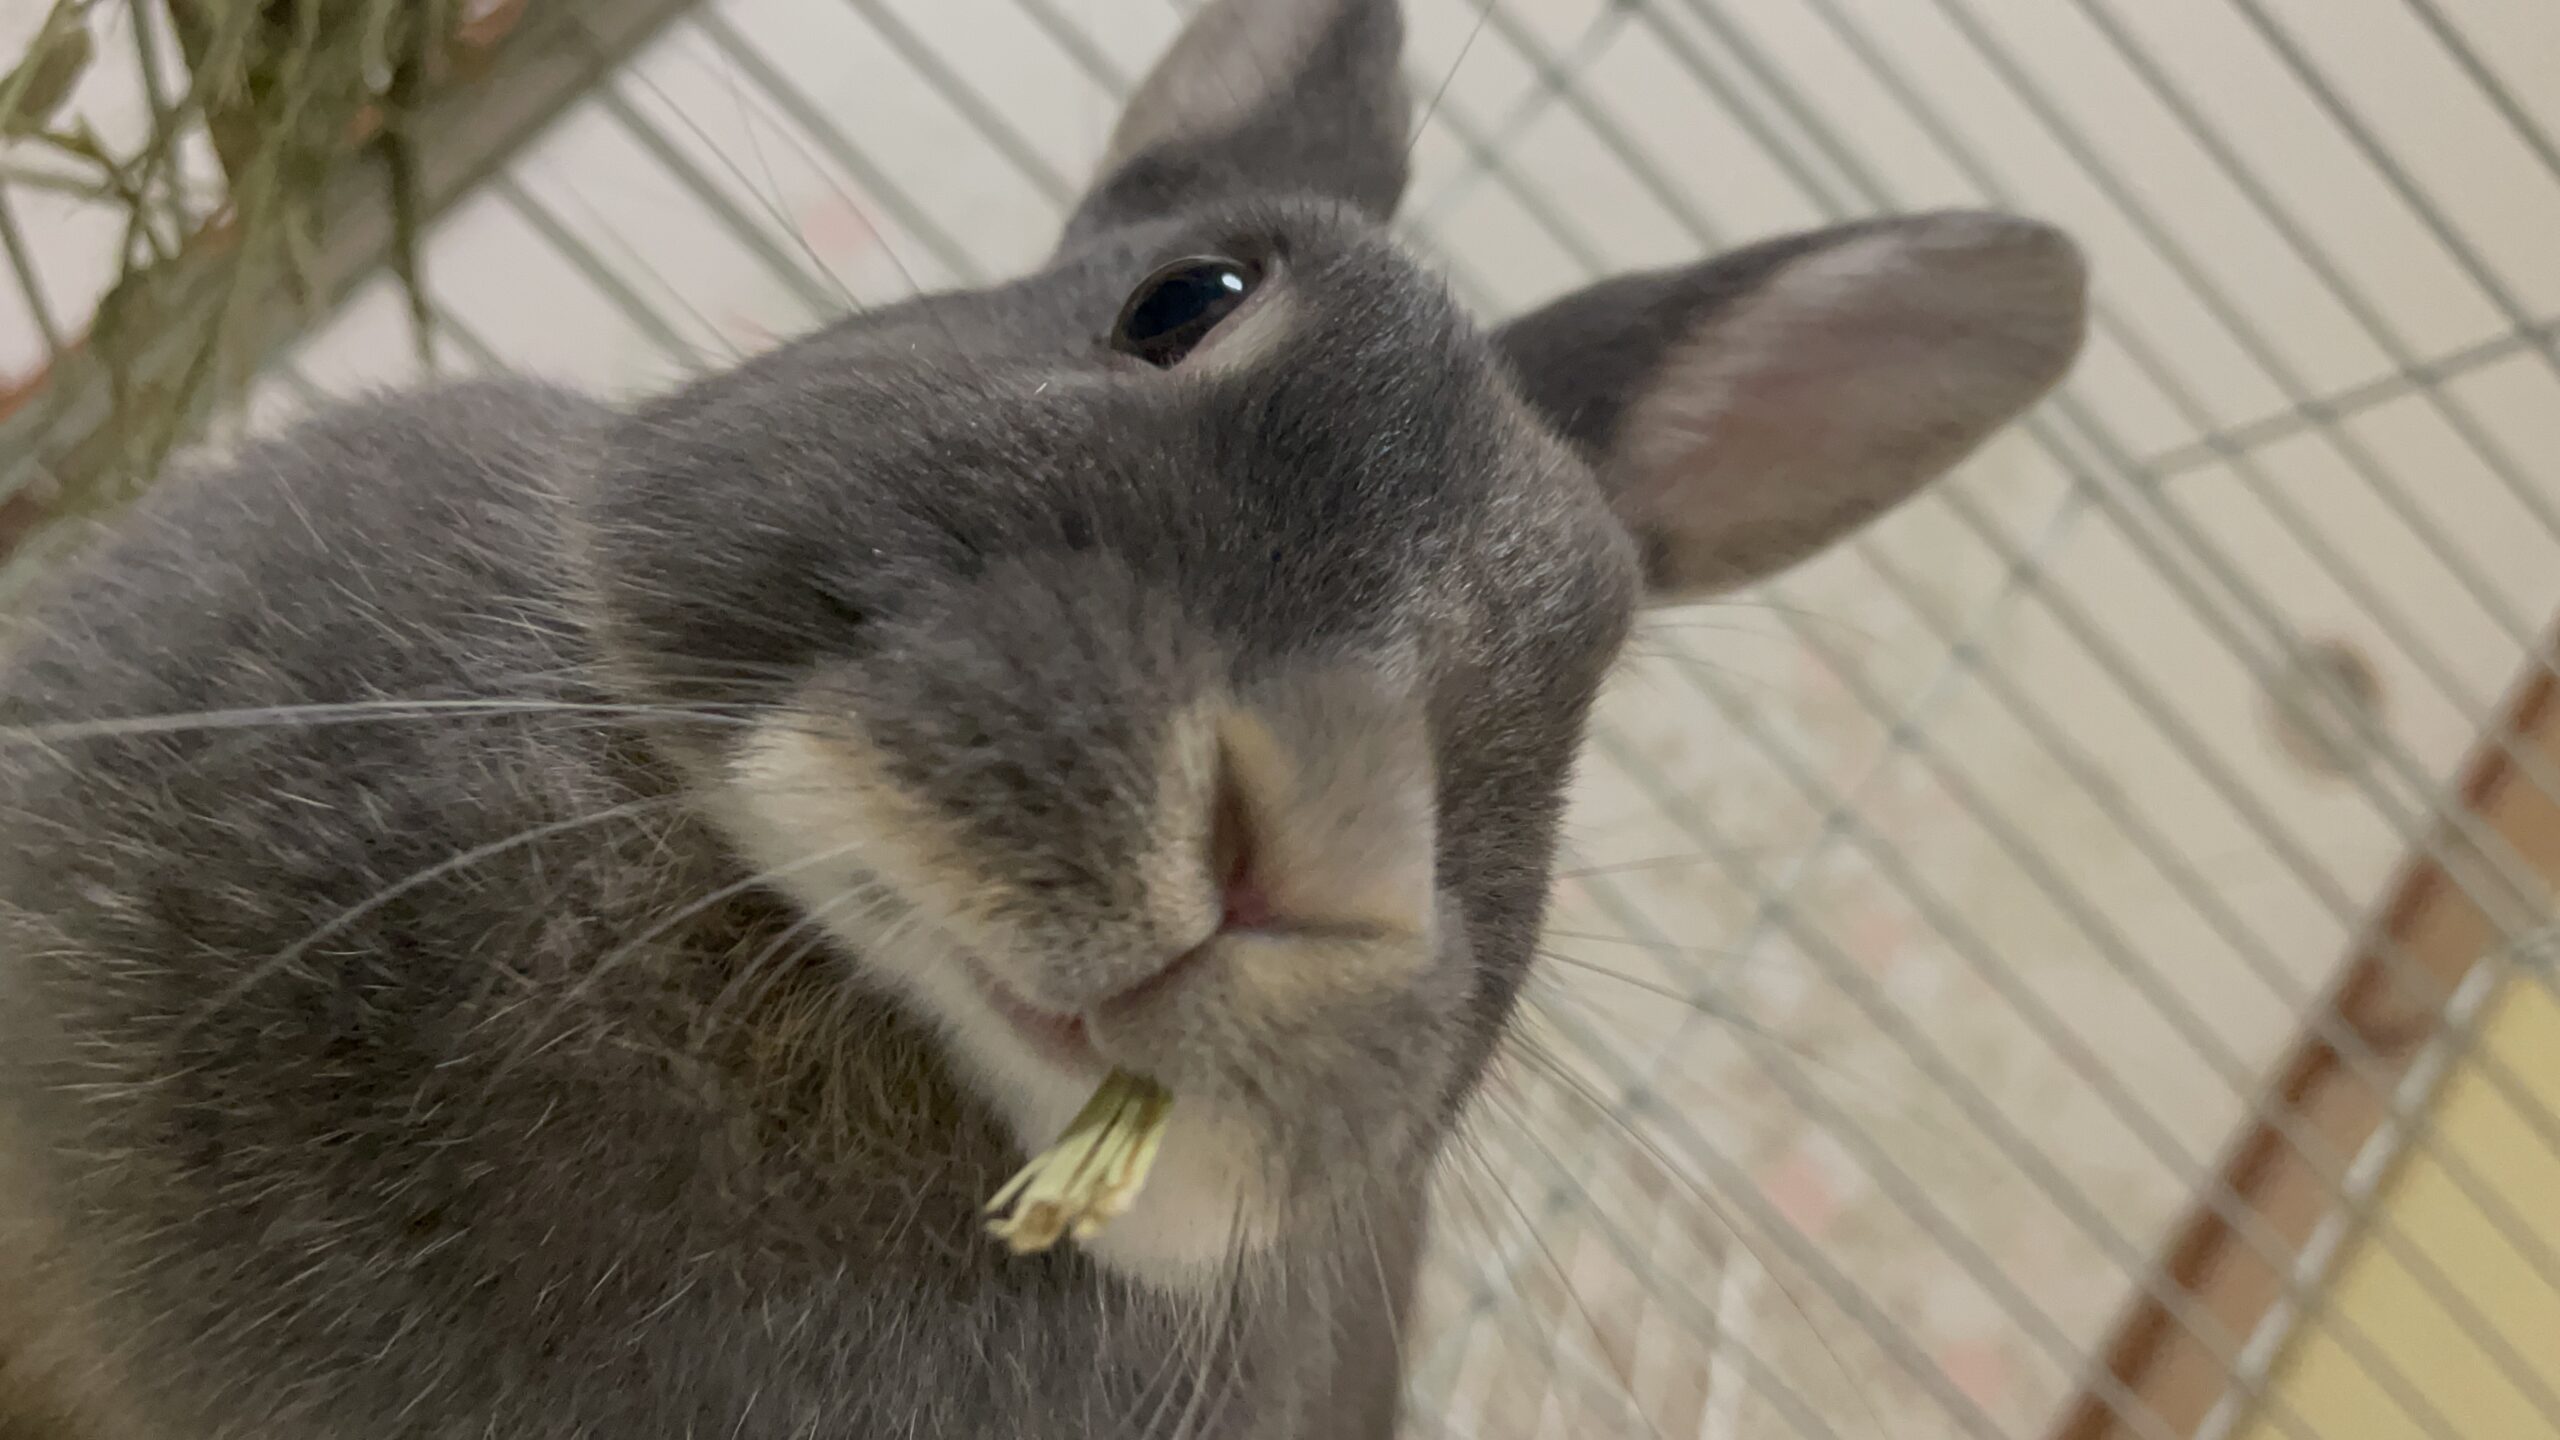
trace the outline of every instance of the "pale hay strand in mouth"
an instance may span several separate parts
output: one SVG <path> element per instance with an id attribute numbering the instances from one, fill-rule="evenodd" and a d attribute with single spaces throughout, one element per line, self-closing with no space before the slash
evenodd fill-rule
<path id="1" fill-rule="evenodd" d="M 1035 1156 L 988 1202 L 985 1213 L 1002 1216 L 989 1222 L 989 1231 L 1019 1255 L 1046 1251 L 1067 1235 L 1086 1241 L 1130 1208 L 1155 1161 L 1172 1105 L 1172 1096 L 1156 1082 L 1116 1068 L 1106 1077 L 1057 1142 Z"/>

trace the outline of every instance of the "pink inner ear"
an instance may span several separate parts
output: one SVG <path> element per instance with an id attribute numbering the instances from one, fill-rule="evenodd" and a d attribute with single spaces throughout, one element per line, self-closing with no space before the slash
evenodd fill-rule
<path id="1" fill-rule="evenodd" d="M 1818 488 L 1841 488 L 1865 482 L 1874 471 L 1917 460 L 1944 411 L 1947 324 L 1900 304 L 1886 303 L 1863 315 L 1824 311 L 1769 317 L 1775 334 L 1732 336 L 1741 348 L 1719 363 L 1721 402 L 1703 421 L 1692 462 L 1724 473 L 1723 497 L 1749 497 L 1756 476 L 1784 475 Z M 1795 508 L 1803 497 L 1793 494 L 1762 494 L 1758 500 L 1770 509 Z"/>
<path id="2" fill-rule="evenodd" d="M 1808 547 L 1806 527 L 1854 506 L 1888 459 L 1905 407 L 1894 394 L 1895 376 L 1855 343 L 1839 320 L 1819 314 L 1721 325 L 1669 363 L 1621 435 L 1621 504 L 1664 542 L 1665 583 L 1684 588 L 1720 588 L 1785 564 Z M 1900 352 L 1905 346 L 1884 338 L 1884 347 Z"/>
<path id="3" fill-rule="evenodd" d="M 1691 592 L 1726 588 L 1783 567 L 1881 512 L 1948 468 L 2045 390 L 2077 350 L 2079 314 L 2077 256 L 2051 237 L 2022 240 L 2019 231 L 1959 224 L 1953 235 L 1893 231 L 1853 240 L 1794 262 L 1704 323 L 1666 360 L 1621 424 L 1610 474 L 1627 518 L 1649 534 L 1664 588 Z"/>

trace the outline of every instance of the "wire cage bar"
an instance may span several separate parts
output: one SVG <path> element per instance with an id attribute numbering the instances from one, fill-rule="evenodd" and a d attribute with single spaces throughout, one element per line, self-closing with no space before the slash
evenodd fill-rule
<path id="1" fill-rule="evenodd" d="M 2061 393 L 1936 492 L 1824 558 L 1740 598 L 1657 618 L 1601 708 L 1531 1017 L 1448 1167 L 1422 1328 L 1405 1338 L 1416 1435 L 2327 1437 L 2339 1399 L 2288 1383 L 2325 1346 L 2390 1435 L 2560 1434 L 2560 1231 L 2516 1170 L 2560 1157 L 2548 1059 L 2497 1038 L 2510 1015 L 2560 996 L 2544 935 L 2560 853 L 2560 713 L 2551 634 L 2560 587 L 2560 97 L 2560 10 L 2479 0 L 2053 0 L 1408 0 L 1411 85 L 1429 103 L 1402 228 L 1466 302 L 1495 317 L 1602 274 L 1880 211 L 1992 203 L 2059 220 L 2090 249 L 2099 285 L 2088 356 Z M 1179 0 L 594 0 L 533 8 L 488 75 L 428 108 L 419 133 L 434 179 L 424 278 L 436 372 L 527 370 L 636 395 L 874 303 L 995 277 L 1035 259 L 1096 156 L 1116 105 L 1189 8 Z M 0 181 L 0 536 L 15 544 L 105 465 L 78 340 L 100 297 L 96 228 L 14 173 Z M 351 187 L 328 249 L 324 317 L 277 347 L 233 430 L 270 425 L 339 393 L 426 374 L 386 261 L 379 198 Z M 2460 1386 L 2336 1286 L 2385 1264 L 2466 1356 Z M 79 103 L 150 114 L 154 40 L 128 28 L 132 75 L 100 67 Z M 2462 1240 L 2408 1219 L 2392 1197 L 2414 1166 L 2460 1201 Z M 2481 1095 L 2516 1143 L 2490 1146 L 2436 1118 L 2448 1090 Z M 2477 1287 L 2481 1251 L 2522 1288 L 2521 1311 Z"/>

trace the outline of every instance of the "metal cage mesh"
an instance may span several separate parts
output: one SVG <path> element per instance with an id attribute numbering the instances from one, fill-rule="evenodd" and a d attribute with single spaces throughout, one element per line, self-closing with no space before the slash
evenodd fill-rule
<path id="1" fill-rule="evenodd" d="M 2545 670 L 2560 576 L 2560 9 L 2489 0 L 1408 0 L 1413 85 L 1433 97 L 1404 226 L 1468 301 L 1497 316 L 1599 275 L 1873 211 L 1991 202 L 2060 220 L 2089 246 L 2100 285 L 2090 352 L 2062 393 L 1937 491 L 1835 553 L 1743 598 L 1657 617 L 1602 708 L 1533 1012 L 1449 1168 L 1423 1326 L 1406 1338 L 1417 1435 L 2322 1436 L 2327 1424 L 2278 1383 L 2284 1356 L 2315 1334 L 2346 1357 L 2397 1435 L 2560 1434 L 2560 1270 L 2544 1192 L 2428 1118 L 2447 1076 L 2490 1094 L 2524 1144 L 2560 1156 L 2539 1058 L 2484 1041 L 2492 1014 L 2556 983 L 2541 949 L 2550 859 L 2485 815 L 2464 779 L 2485 763 L 2560 798 L 2560 766 L 2517 716 Z M 1160 0 L 711 0 L 687 11 L 437 225 L 425 256 L 446 369 L 526 368 L 629 394 L 911 289 L 991 280 L 1041 253 L 1126 90 L 1181 19 Z M 2323 1214 L 2384 1250 L 2459 1339 L 2468 1389 L 2330 1299 L 2339 1231 L 2289 1226 L 2243 1183 L 2230 1138 L 2258 1125 L 2307 1177 Z M 16 296 L 0 295 L 0 370 L 33 371 L 84 311 L 99 233 L 52 196 L 0 190 Z M 247 423 L 415 371 L 396 294 L 377 280 L 276 363 Z M 2437 1168 L 2552 1329 L 2520 1330 L 2374 1197 L 2410 1154 Z M 2266 1303 L 2233 1319 L 2168 1243 L 2208 1222 L 2265 1273 Z M 2469 907 L 2481 938 L 2450 972 L 2409 929 L 2389 887 L 2418 872 Z M 2214 1373 L 2201 1398 L 2167 1398 L 2128 1345 L 2146 1314 Z M 2307 1043 L 2382 1115 L 2341 1129 L 2286 1088 Z M 2352 958 L 2407 1023 L 2385 1032 L 2339 1003 Z"/>

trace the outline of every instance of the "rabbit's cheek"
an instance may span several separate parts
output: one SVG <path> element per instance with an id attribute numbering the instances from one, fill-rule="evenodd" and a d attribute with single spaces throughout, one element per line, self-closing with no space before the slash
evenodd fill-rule
<path id="1" fill-rule="evenodd" d="M 885 765 L 852 726 L 787 712 L 759 726 L 737 749 L 713 805 L 748 861 L 760 867 L 766 879 L 834 928 L 870 929 L 857 920 L 865 898 L 886 891 L 949 922 L 985 922 L 990 899 L 965 862 L 965 841 L 936 810 L 885 778 Z"/>

